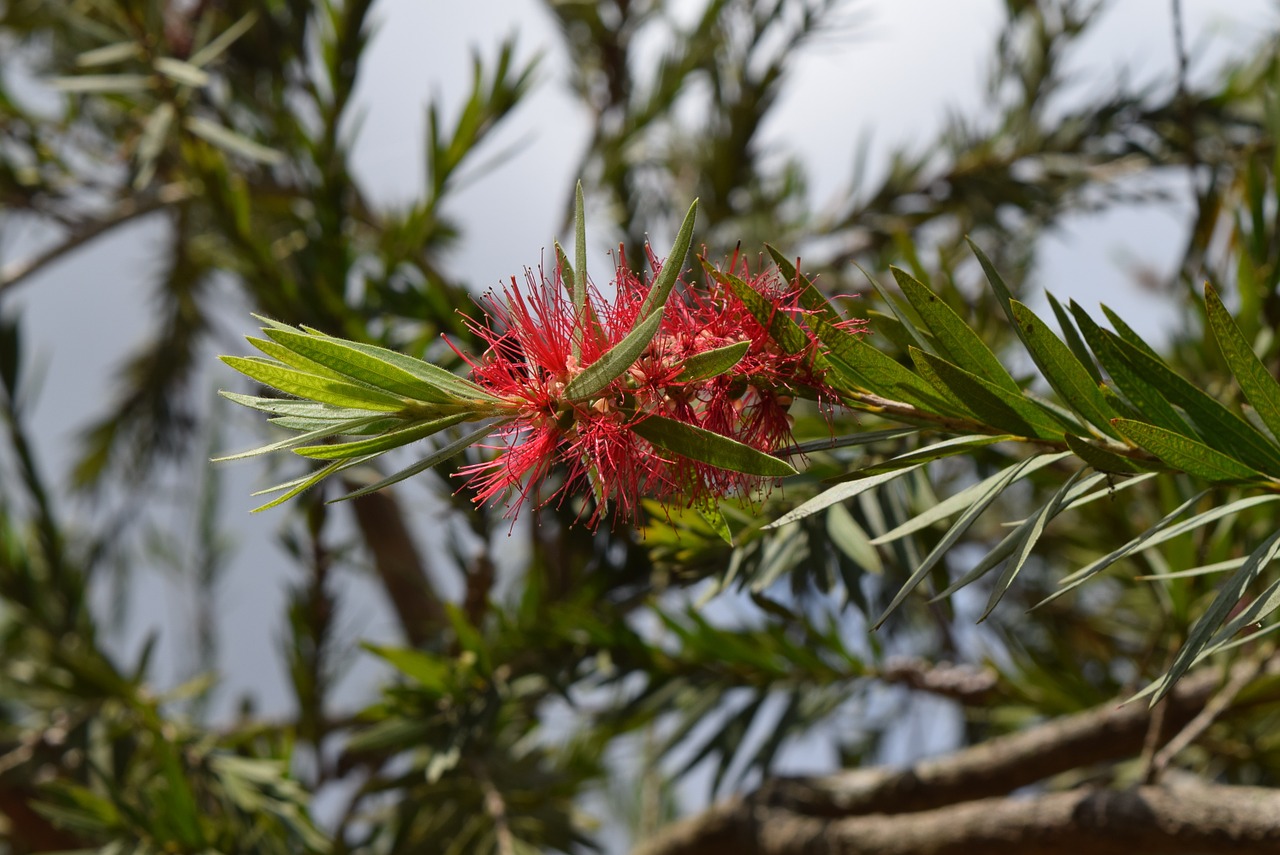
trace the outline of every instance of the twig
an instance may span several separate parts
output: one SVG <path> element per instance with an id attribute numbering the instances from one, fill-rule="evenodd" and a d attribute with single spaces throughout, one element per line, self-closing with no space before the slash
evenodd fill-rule
<path id="1" fill-rule="evenodd" d="M 188 198 L 190 194 L 186 187 L 174 184 L 163 187 L 154 197 L 143 200 L 129 198 L 120 202 L 111 213 L 85 223 L 61 242 L 34 257 L 9 264 L 0 269 L 0 293 L 16 287 L 52 263 L 82 247 L 102 235 L 118 227 L 166 208 Z"/>

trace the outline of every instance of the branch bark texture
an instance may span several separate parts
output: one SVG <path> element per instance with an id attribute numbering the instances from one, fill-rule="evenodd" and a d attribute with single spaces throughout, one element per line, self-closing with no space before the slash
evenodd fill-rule
<path id="1" fill-rule="evenodd" d="M 1053 775 L 1137 756 L 1151 727 L 1159 727 L 1158 744 L 1163 744 L 1197 717 L 1222 686 L 1224 674 L 1207 670 L 1182 681 L 1166 699 L 1163 716 L 1157 724 L 1146 704 L 1112 702 L 907 767 L 858 769 L 821 777 L 773 779 L 755 792 L 715 806 L 704 813 L 673 824 L 635 850 L 634 855 L 803 855 L 810 853 L 942 855 L 946 853 L 1044 855 L 1063 853 L 1175 855 L 1179 853 L 1280 853 L 1280 790 L 1193 782 L 1124 790 L 1082 789 L 1023 797 L 1008 795 Z"/>

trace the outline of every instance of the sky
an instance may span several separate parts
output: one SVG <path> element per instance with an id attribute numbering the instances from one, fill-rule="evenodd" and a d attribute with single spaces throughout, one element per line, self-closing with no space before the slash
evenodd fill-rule
<path id="1" fill-rule="evenodd" d="M 381 0 L 374 8 L 379 22 L 355 92 L 363 117 L 354 151 L 356 177 L 375 201 L 388 206 L 406 204 L 422 182 L 425 106 L 434 98 L 448 117 L 457 114 L 469 83 L 472 50 L 492 57 L 502 36 L 516 32 L 520 57 L 545 51 L 535 91 L 478 157 L 511 151 L 502 166 L 467 183 L 448 211 L 464 224 L 464 237 L 447 263 L 480 287 L 495 285 L 535 262 L 554 237 L 588 135 L 587 117 L 568 92 L 566 67 L 551 18 L 535 0 L 470 0 L 464 3 Z M 786 83 L 779 107 L 764 130 L 765 143 L 797 151 L 810 170 L 819 207 L 835 200 L 821 195 L 848 182 L 858 141 L 870 135 L 872 172 L 886 168 L 886 154 L 897 145 L 931 138 L 948 110 L 969 114 L 984 109 L 986 64 L 1001 16 L 996 0 L 861 0 L 850 7 L 862 16 L 854 38 L 821 44 L 801 59 Z M 155 249 L 165 235 L 154 223 L 142 222 L 89 246 L 27 283 L 12 301 L 26 314 L 26 358 L 43 366 L 43 391 L 33 410 L 33 424 L 47 470 L 60 477 L 70 463 L 75 432 L 105 406 L 115 369 L 152 324 L 148 297 Z M 298 581 L 273 544 L 282 516 L 247 514 L 262 475 L 252 462 L 225 469 L 224 521 L 241 546 L 218 595 L 223 689 L 215 711 L 226 715 L 242 693 L 253 694 L 266 714 L 288 711 L 281 648 L 286 585 Z M 1103 298 L 1156 340 L 1178 319 L 1131 285 L 1134 264 L 1167 271 L 1185 235 L 1185 217 L 1161 209 L 1136 207 L 1069 219 L 1040 248 L 1038 282 L 1059 296 L 1093 306 Z M 1175 60 L 1168 0 L 1127 0 L 1115 3 L 1076 61 L 1081 96 L 1104 89 L 1125 68 L 1139 81 L 1167 74 Z M 157 682 L 172 685 L 189 668 L 191 593 L 178 578 L 160 577 L 136 586 L 129 629 L 116 642 L 133 650 L 150 627 L 162 633 Z M 1207 75 L 1219 60 L 1277 22 L 1274 7 L 1264 0 L 1185 0 L 1186 32 L 1199 53 L 1192 75 Z M 391 640 L 396 636 L 389 610 L 367 578 L 349 573 L 340 580 L 341 627 L 349 639 Z M 362 664 L 346 682 L 341 697 L 354 707 L 366 701 L 378 674 Z M 253 320 L 231 300 L 223 320 L 234 336 L 255 333 Z M 208 389 L 234 383 L 210 358 Z M 24 254 L 24 234 L 0 244 L 9 260 Z M 416 504 L 422 529 L 427 531 L 429 504 Z M 28 232 L 25 247 L 35 246 L 40 235 Z M 802 762 L 822 762 L 810 751 Z M 1187 200 L 1187 188 L 1171 186 Z"/>

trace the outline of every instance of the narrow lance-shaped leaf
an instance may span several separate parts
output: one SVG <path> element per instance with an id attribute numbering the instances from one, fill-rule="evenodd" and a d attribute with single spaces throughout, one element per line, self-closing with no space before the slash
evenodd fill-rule
<path id="1" fill-rule="evenodd" d="M 298 332 L 270 329 L 265 332 L 271 339 L 297 353 L 355 380 L 407 398 L 434 403 L 446 403 L 454 401 L 454 397 L 436 386 L 390 362 L 363 352 L 335 339 L 312 336 Z"/>
<path id="2" fill-rule="evenodd" d="M 1146 423 L 1124 419 L 1117 419 L 1112 422 L 1117 430 L 1133 443 L 1157 456 L 1168 465 L 1192 475 L 1216 482 L 1228 482 L 1258 480 L 1265 476 L 1238 460 L 1215 450 L 1198 441 Z"/>
<path id="3" fill-rule="evenodd" d="M 796 470 L 787 462 L 714 432 L 661 416 L 653 415 L 631 426 L 635 433 L 656 446 L 688 458 L 727 470 L 768 477 L 783 477 L 796 474 Z"/>
<path id="4" fill-rule="evenodd" d="M 973 330 L 935 293 L 900 268 L 890 267 L 891 271 L 904 295 L 915 309 L 944 352 L 944 356 L 964 370 L 1014 395 L 1021 397 L 1021 389 L 992 352 Z"/>
<path id="5" fill-rule="evenodd" d="M 797 266 L 799 262 L 793 263 L 776 248 L 766 242 L 765 247 L 776 265 L 783 279 L 793 288 L 798 288 L 801 305 L 808 311 L 831 323 L 838 323 L 841 319 L 839 314 L 831 304 L 818 290 L 809 278 L 800 273 Z"/>
<path id="6" fill-rule="evenodd" d="M 478 385 L 436 365 L 390 349 L 362 342 L 335 339 L 309 327 L 302 327 L 304 331 L 311 335 L 331 340 L 339 341 L 346 346 L 389 363 L 420 379 L 445 391 L 460 401 L 493 401 L 498 400 Z"/>
<path id="7" fill-rule="evenodd" d="M 1280 437 L 1280 385 L 1258 358 L 1212 286 L 1206 282 L 1205 287 L 1206 310 L 1209 322 L 1225 360 L 1236 378 L 1244 395 L 1273 436 Z"/>
<path id="8" fill-rule="evenodd" d="M 581 401 L 591 398 L 628 370 L 644 352 L 659 330 L 663 313 L 659 311 L 639 323 L 619 342 L 571 380 L 565 387 L 564 396 L 571 401 Z"/>
<path id="9" fill-rule="evenodd" d="M 1053 294 L 1046 291 L 1045 295 L 1048 300 L 1060 327 L 1063 337 L 1069 348 L 1097 384 L 1102 384 L 1102 376 L 1093 358 L 1067 312 Z"/>
<path id="10" fill-rule="evenodd" d="M 886 544 L 929 527 L 958 513 L 969 507 L 1006 475 L 1008 469 L 1003 469 L 945 499 L 872 540 L 873 545 Z M 1041 468 L 1066 457 L 1061 453 L 1034 456 L 1019 476 L 1026 477 Z"/>
<path id="11" fill-rule="evenodd" d="M 929 367 L 937 381 L 958 398 L 985 423 L 995 428 L 1028 437 L 1046 439 L 1060 439 L 1064 428 L 1034 403 L 1024 397 L 1021 392 L 1010 392 L 938 357 L 914 350 L 911 355 L 918 365 L 922 362 Z"/>
<path id="12" fill-rule="evenodd" d="M 662 309 L 677 280 L 690 246 L 696 217 L 697 199 L 691 205 L 678 232 L 670 252 L 664 261 L 653 286 L 642 305 L 640 317 L 645 318 Z"/>
<path id="13" fill-rule="evenodd" d="M 1067 346 L 1028 307 L 1013 299 L 1008 306 L 1019 334 L 1036 364 L 1049 383 L 1067 404 L 1091 424 L 1109 436 L 1116 437 L 1116 433 L 1108 421 L 1117 414 L 1109 406 L 1094 380 Z"/>
<path id="14" fill-rule="evenodd" d="M 918 373 L 952 409 L 975 423 L 983 423 L 988 420 L 976 411 L 962 393 L 954 390 L 938 375 L 933 366 L 925 357 L 932 356 L 939 358 L 914 346 L 908 346 L 908 354 Z M 1021 422 L 1013 432 L 1021 436 L 1027 435 L 1031 432 L 1026 422 Z M 993 424 L 992 427 L 1001 427 Z"/>
<path id="15" fill-rule="evenodd" d="M 1146 471 L 1151 464 L 1141 464 L 1126 457 L 1099 447 L 1085 439 L 1066 433 L 1064 438 L 1069 449 L 1084 461 L 1098 471 L 1110 473 L 1131 474 Z"/>
<path id="16" fill-rule="evenodd" d="M 1025 475 L 1038 458 L 1029 458 L 1008 467 L 981 492 L 950 528 L 925 558 L 913 571 L 873 626 L 878 629 L 920 583 L 956 542 L 1003 492 L 1007 488 Z M 1064 456 L 1060 453 L 1056 455 L 1041 455 L 1041 457 Z"/>
<path id="17" fill-rule="evenodd" d="M 265 504 L 253 509 L 252 513 L 258 513 L 275 507 L 293 498 L 332 475 L 344 470 L 361 464 L 371 459 L 377 455 L 371 455 L 364 457 L 333 461 L 308 476 L 253 494 L 259 495 L 285 489 L 285 492 Z"/>
<path id="18" fill-rule="evenodd" d="M 958 414 L 957 408 L 942 398 L 938 392 L 925 381 L 892 358 L 853 335 L 829 323 L 824 318 L 809 318 L 809 325 L 833 358 L 834 368 L 844 374 L 847 367 L 856 375 L 849 378 L 855 385 L 884 398 L 920 407 L 929 411 L 947 414 Z"/>
<path id="19" fill-rule="evenodd" d="M 1110 333 L 1105 332 L 1130 367 L 1145 378 L 1172 403 L 1180 405 L 1194 423 L 1203 442 L 1229 457 L 1233 457 L 1255 470 L 1280 475 L 1280 448 L 1251 425 L 1233 413 L 1216 400 L 1169 368 L 1163 361 Z"/>
<path id="20" fill-rule="evenodd" d="M 585 226 L 585 204 L 581 180 L 576 183 L 575 194 L 574 216 L 575 224 L 575 264 L 576 278 L 572 284 L 574 313 L 578 317 L 582 317 L 586 311 L 587 295 L 587 250 Z M 580 355 L 580 341 L 579 350 L 575 355 Z"/>
<path id="21" fill-rule="evenodd" d="M 1006 593 L 1032 553 L 1034 547 L 1049 522 L 1075 497 L 1083 494 L 1108 477 L 1105 473 L 1094 473 L 1081 482 L 1087 470 L 1082 468 L 1076 471 L 1045 505 L 1024 523 L 1025 530 L 993 586 L 992 590 L 979 622 L 985 621 Z"/>
<path id="22" fill-rule="evenodd" d="M 1141 414 L 1141 419 L 1183 435 L 1192 436 L 1195 432 L 1177 413 L 1169 402 L 1147 381 L 1132 370 L 1122 356 L 1112 337 L 1102 328 L 1073 300 L 1070 304 L 1070 310 L 1090 347 L 1115 384 Z"/>
<path id="23" fill-rule="evenodd" d="M 375 415 L 371 416 L 367 414 L 347 420 L 325 424 L 303 433 L 245 451 L 221 456 L 213 459 L 215 463 L 227 462 L 284 450 L 293 449 L 311 442 L 337 435 L 343 435 L 362 428 L 374 422 L 381 421 L 383 417 Z"/>
<path id="24" fill-rule="evenodd" d="M 950 456 L 969 453 L 978 448 L 1018 438 L 1009 434 L 996 435 L 982 434 L 975 434 L 952 437 L 922 448 L 915 449 L 896 456 L 884 461 L 861 468 L 840 479 L 845 481 L 859 479 L 867 475 L 898 469 L 920 462 L 928 462 Z"/>
<path id="25" fill-rule="evenodd" d="M 365 410 L 338 407 L 314 401 L 304 401 L 293 399 L 260 397 L 219 390 L 219 395 L 241 405 L 274 415 L 338 421 L 366 417 L 369 413 Z"/>
<path id="26" fill-rule="evenodd" d="M 565 388 L 564 396 L 573 401 L 586 400 L 600 391 L 631 367 L 656 335 L 660 327 L 664 306 L 677 280 L 691 241 L 696 215 L 697 200 L 692 203 L 678 234 L 673 246 L 643 304 L 635 327 L 617 344 L 570 381 Z"/>
<path id="27" fill-rule="evenodd" d="M 750 342 L 745 341 L 695 354 L 686 359 L 679 375 L 675 378 L 677 382 L 694 382 L 717 376 L 728 371 L 740 362 L 750 348 Z"/>
<path id="28" fill-rule="evenodd" d="M 403 400 L 367 387 L 307 373 L 255 358 L 223 356 L 222 361 L 239 372 L 266 385 L 286 393 L 336 406 L 384 412 L 397 412 L 403 410 L 407 403 Z"/>
<path id="29" fill-rule="evenodd" d="M 927 352 L 935 352 L 935 349 L 913 322 L 895 297 L 882 287 L 878 280 L 858 265 L 858 269 L 889 308 L 898 325 L 897 330 L 903 337 L 908 338 L 920 349 Z M 876 313 L 872 312 L 868 314 L 874 319 Z M 907 345 L 902 341 L 904 349 Z M 891 327 L 886 323 L 886 328 Z"/>
<path id="30" fill-rule="evenodd" d="M 1161 699 L 1188 669 L 1215 630 L 1225 621 L 1230 612 L 1240 601 L 1246 589 L 1280 552 L 1280 531 L 1274 533 L 1251 554 L 1248 561 L 1228 580 L 1210 606 L 1193 627 L 1166 674 L 1157 683 L 1157 689 L 1151 701 L 1153 705 Z"/>
<path id="31" fill-rule="evenodd" d="M 988 574 L 992 570 L 1015 553 L 1024 541 L 1028 532 L 1039 523 L 1038 513 L 1022 521 L 979 561 L 961 576 L 932 598 L 929 602 L 939 602 Z M 1069 451 L 1047 456 L 1053 459 L 1053 463 L 1070 456 Z"/>
<path id="32" fill-rule="evenodd" d="M 313 459 L 321 460 L 342 459 L 369 454 L 381 454 L 388 451 L 431 436 L 449 427 L 475 418 L 474 414 L 463 413 L 424 422 L 416 422 L 374 437 L 342 443 L 301 447 L 294 449 L 296 454 Z"/>
<path id="33" fill-rule="evenodd" d="M 364 496 L 378 491 L 427 470 L 456 456 L 506 424 L 510 420 L 501 420 L 480 427 L 442 446 L 425 458 L 395 473 L 372 484 L 366 485 L 333 501 L 344 501 Z"/>
<path id="34" fill-rule="evenodd" d="M 1039 608 L 1073 589 L 1121 559 L 1137 551 L 1146 550 L 1230 516 L 1260 505 L 1267 504 L 1280 500 L 1280 496 L 1274 494 L 1251 496 L 1222 505 L 1218 505 L 1180 522 L 1176 520 L 1194 506 L 1208 493 L 1207 489 L 1189 499 L 1139 535 L 1109 554 L 1070 574 L 1059 582 L 1060 589 L 1035 606 Z"/>

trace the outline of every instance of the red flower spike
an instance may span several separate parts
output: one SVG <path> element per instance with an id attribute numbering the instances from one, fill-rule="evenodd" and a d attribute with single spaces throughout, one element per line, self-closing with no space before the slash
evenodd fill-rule
<path id="1" fill-rule="evenodd" d="M 601 499 L 587 514 L 587 524 L 597 524 L 604 509 L 601 502 L 612 502 L 619 519 L 638 519 L 641 499 L 649 496 L 665 503 L 702 504 L 729 494 L 748 496 L 768 480 L 654 448 L 631 428 L 654 414 L 700 428 L 770 454 L 791 443 L 790 401 L 797 388 L 813 390 L 824 404 L 837 400 L 815 368 L 816 338 L 799 353 L 786 353 L 733 290 L 714 281 L 677 288 L 667 303 L 658 332 L 634 364 L 588 400 L 570 401 L 563 393 L 575 376 L 621 341 L 638 321 L 651 287 L 622 265 L 617 268 L 614 299 L 607 302 L 595 287 L 587 287 L 587 307 L 576 313 L 557 268 L 551 278 L 528 271 L 525 291 L 512 286 L 482 300 L 483 320 L 468 323 L 489 348 L 473 368 L 471 379 L 504 402 L 498 409 L 512 421 L 500 432 L 503 442 L 492 459 L 460 468 L 481 503 L 512 495 L 506 514 L 513 516 L 557 465 L 563 469 L 565 479 L 550 495 L 533 500 L 538 506 L 593 492 Z M 741 342 L 750 344 L 738 363 L 719 375 L 688 381 L 679 380 L 686 359 Z M 779 281 L 775 272 L 752 276 L 743 264 L 742 277 L 780 312 L 800 320 L 799 290 Z M 650 267 L 655 277 L 662 267 L 649 252 Z M 574 355 L 574 340 L 581 341 L 580 358 Z"/>

